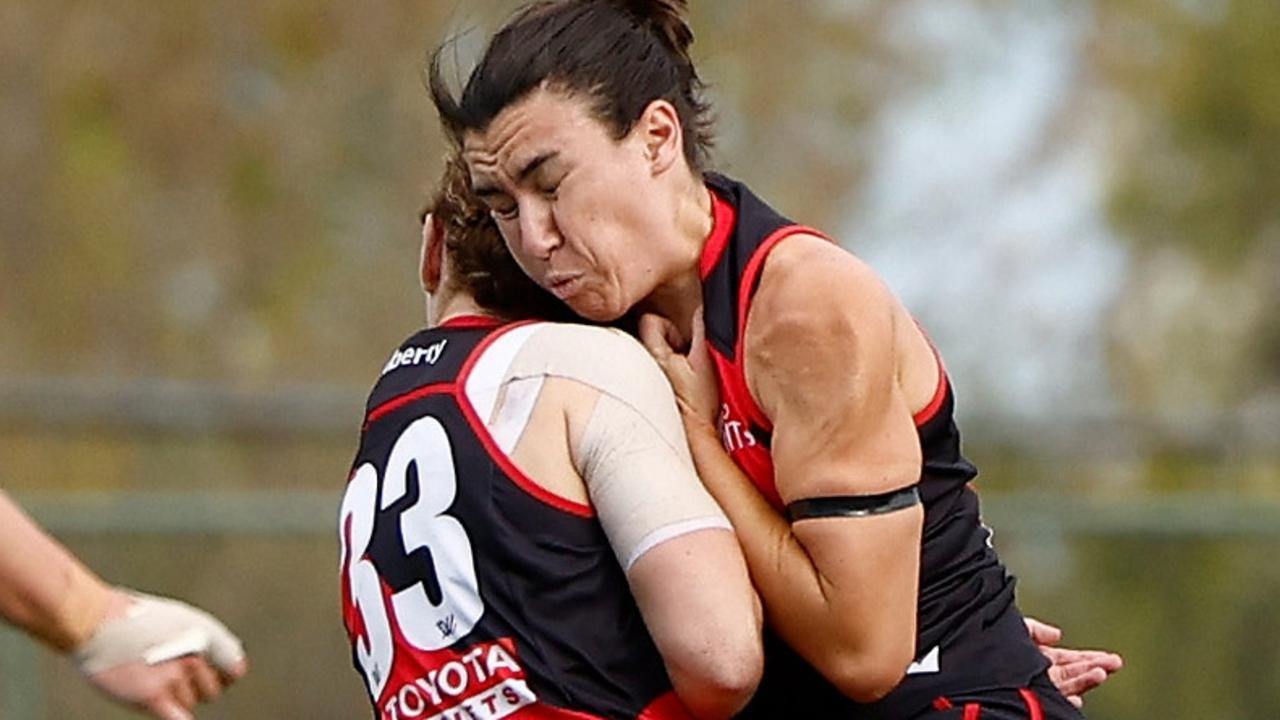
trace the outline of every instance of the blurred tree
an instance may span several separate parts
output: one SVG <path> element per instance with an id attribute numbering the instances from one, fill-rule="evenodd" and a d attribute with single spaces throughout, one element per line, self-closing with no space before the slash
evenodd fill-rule
<path id="1" fill-rule="evenodd" d="M 1109 209 L 1114 225 L 1133 246 L 1134 275 L 1117 304 L 1111 335 L 1118 384 L 1138 410 L 1180 420 L 1197 413 L 1280 403 L 1280 272 L 1280 89 L 1280 5 L 1271 0 L 1230 0 L 1170 3 L 1147 0 L 1099 0 L 1094 37 L 1088 53 L 1096 81 L 1113 90 L 1117 118 L 1113 157 L 1115 172 Z"/>

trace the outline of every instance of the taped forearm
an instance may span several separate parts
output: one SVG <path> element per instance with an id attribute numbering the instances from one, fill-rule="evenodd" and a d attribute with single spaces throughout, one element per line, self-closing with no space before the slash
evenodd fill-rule
<path id="1" fill-rule="evenodd" d="M 502 381 L 506 388 L 547 378 L 560 378 L 595 391 L 596 402 L 574 407 L 570 446 L 572 460 L 622 567 L 628 570 L 643 554 L 674 538 L 706 528 L 731 529 L 726 519 L 696 477 L 671 387 L 654 361 L 635 339 L 618 331 L 588 326 L 545 324 L 533 332 L 514 355 Z M 506 416 L 521 416 L 519 412 L 499 412 L 499 425 Z M 519 393 L 507 392 L 507 404 L 518 405 L 510 399 Z"/>
<path id="2" fill-rule="evenodd" d="M 45 533 L 4 493 L 0 491 L 0 613 L 10 622 L 59 651 L 67 652 L 85 640 L 102 620 L 111 591 L 98 577 L 79 562 L 63 547 Z"/>
<path id="3" fill-rule="evenodd" d="M 650 420 L 629 404 L 611 395 L 602 394 L 597 401 L 587 428 L 574 453 L 601 522 L 625 571 L 647 552 L 663 543 L 692 532 L 709 528 L 732 529 L 722 512 L 698 481 L 685 448 L 672 446 Z"/>

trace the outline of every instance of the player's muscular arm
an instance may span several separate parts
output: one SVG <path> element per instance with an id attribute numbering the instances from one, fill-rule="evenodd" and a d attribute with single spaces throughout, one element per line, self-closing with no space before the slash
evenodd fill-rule
<path id="1" fill-rule="evenodd" d="M 772 453 L 778 490 L 785 502 L 814 498 L 879 495 L 917 484 L 922 460 L 911 412 L 898 387 L 895 356 L 895 301 L 869 268 L 823 239 L 805 237 L 787 240 L 768 259 L 745 332 L 746 372 L 751 391 L 773 423 Z M 869 517 L 806 519 L 789 524 L 755 492 L 709 434 L 693 432 L 700 472 L 738 529 L 752 575 L 765 603 L 768 620 L 784 639 L 847 695 L 864 702 L 884 696 L 899 682 L 914 652 L 922 508 L 918 505 Z"/>

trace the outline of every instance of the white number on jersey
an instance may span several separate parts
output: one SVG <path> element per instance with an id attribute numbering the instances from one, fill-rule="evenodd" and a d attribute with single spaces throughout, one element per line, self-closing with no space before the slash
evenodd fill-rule
<path id="1" fill-rule="evenodd" d="M 347 488 L 341 510 L 342 560 L 346 562 L 352 600 L 364 623 L 368 638 L 357 639 L 356 653 L 372 696 L 379 698 L 390 675 L 394 654 L 394 644 L 390 627 L 388 609 L 382 598 L 382 581 L 373 562 L 366 557 L 373 534 L 374 522 L 378 509 L 385 510 L 408 494 L 411 469 L 416 468 L 420 492 L 417 502 L 399 515 L 404 556 L 427 549 L 433 562 L 440 599 L 433 603 L 422 581 L 393 593 L 390 607 L 406 641 L 420 650 L 431 651 L 448 647 L 472 630 L 485 611 L 479 591 L 471 543 L 462 524 L 446 513 L 456 497 L 457 485 L 451 444 L 443 425 L 434 417 L 423 417 L 410 424 L 395 442 L 388 460 L 379 498 L 377 490 L 377 471 L 370 462 L 359 467 Z M 346 526 L 351 523 L 351 547 L 347 547 Z"/>

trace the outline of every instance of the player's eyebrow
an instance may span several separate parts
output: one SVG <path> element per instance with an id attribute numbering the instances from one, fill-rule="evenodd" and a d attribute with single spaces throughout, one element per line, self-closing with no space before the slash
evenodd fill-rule
<path id="1" fill-rule="evenodd" d="M 522 183 L 548 161 L 556 158 L 560 155 L 560 151 L 548 151 L 538 155 L 531 160 L 518 172 L 517 176 L 518 182 Z"/>
<path id="2" fill-rule="evenodd" d="M 533 158 L 522 167 L 516 175 L 518 183 L 523 183 L 530 176 L 539 170 L 544 164 L 560 156 L 560 151 L 548 151 L 539 154 Z M 482 200 L 498 195 L 506 195 L 505 191 L 492 184 L 482 182 L 473 185 L 472 192 L 475 197 Z"/>
<path id="3" fill-rule="evenodd" d="M 494 185 L 486 184 L 473 185 L 472 194 L 479 199 L 483 199 L 505 193 L 500 189 Z"/>

